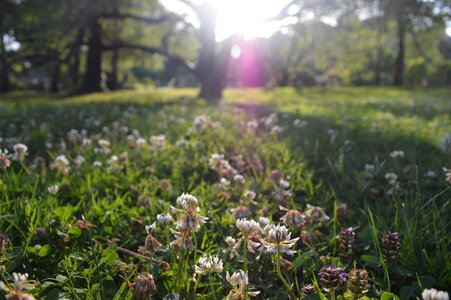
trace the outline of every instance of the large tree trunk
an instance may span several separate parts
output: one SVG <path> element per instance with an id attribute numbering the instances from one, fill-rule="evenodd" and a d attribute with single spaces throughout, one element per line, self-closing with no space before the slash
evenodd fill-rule
<path id="1" fill-rule="evenodd" d="M 398 12 L 397 25 L 398 47 L 398 51 L 395 63 L 395 69 L 394 74 L 393 85 L 398 86 L 402 86 L 404 81 L 404 70 L 405 48 L 405 24 L 402 11 Z"/>
<path id="2" fill-rule="evenodd" d="M 56 61 L 52 63 L 52 68 L 51 73 L 52 71 L 51 77 L 50 88 L 50 92 L 55 93 L 57 93 L 59 90 L 59 86 L 60 68 L 60 63 Z"/>
<path id="3" fill-rule="evenodd" d="M 0 92 L 7 92 L 11 89 L 9 76 L 10 66 L 7 61 L 6 57 L 6 53 L 5 46 L 3 40 L 3 36 L 0 36 Z"/>
<path id="4" fill-rule="evenodd" d="M 82 45 L 84 36 L 84 28 L 80 28 L 78 31 L 77 36 L 72 47 L 71 62 L 69 66 L 70 70 L 70 77 L 71 81 L 72 89 L 75 90 L 78 88 L 80 80 L 80 46 Z"/>
<path id="5" fill-rule="evenodd" d="M 80 90 L 81 93 L 86 93 L 97 92 L 102 91 L 101 84 L 101 76 L 102 54 L 102 29 L 97 18 L 91 21 L 89 29 L 90 37 L 88 43 L 89 47 L 87 56 L 85 72 L 83 83 Z"/>
<path id="6" fill-rule="evenodd" d="M 199 53 L 198 65 L 196 69 L 196 75 L 201 85 L 200 90 L 199 97 L 204 99 L 211 103 L 216 103 L 220 101 L 222 97 L 222 93 L 225 86 L 226 74 L 226 70 L 223 69 L 228 66 L 220 59 L 229 59 L 223 55 L 218 55 L 218 46 L 216 43 L 216 37 L 215 33 L 216 21 L 217 16 L 214 9 L 208 2 L 199 7 L 200 13 L 197 14 L 200 18 L 199 39 L 201 46 Z"/>
<path id="7" fill-rule="evenodd" d="M 118 89 L 118 74 L 119 54 L 119 49 L 115 49 L 112 51 L 111 60 L 111 72 L 108 77 L 108 87 L 110 90 L 114 90 Z"/>

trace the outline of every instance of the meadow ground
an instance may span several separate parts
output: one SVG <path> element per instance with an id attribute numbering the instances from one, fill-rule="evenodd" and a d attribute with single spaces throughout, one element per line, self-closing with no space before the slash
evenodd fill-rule
<path id="1" fill-rule="evenodd" d="M 44 299 L 177 299 L 246 299 L 342 299 L 346 298 L 409 299 L 420 297 L 424 289 L 446 290 L 451 282 L 451 207 L 451 116 L 451 90 L 415 90 L 363 88 L 312 88 L 297 92 L 291 89 L 263 90 L 227 90 L 222 105 L 213 107 L 194 99 L 196 90 L 182 89 L 125 91 L 60 99 L 31 94 L 7 95 L 0 100 L 0 273 L 4 295 L 25 294 Z M 19 273 L 28 275 L 28 283 Z"/>

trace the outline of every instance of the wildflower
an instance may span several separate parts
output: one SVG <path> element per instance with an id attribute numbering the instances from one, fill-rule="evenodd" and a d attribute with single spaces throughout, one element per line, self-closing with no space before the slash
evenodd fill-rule
<path id="1" fill-rule="evenodd" d="M 244 176 L 243 176 L 240 174 L 235 174 L 233 178 L 234 182 L 241 184 L 243 184 L 245 181 Z"/>
<path id="2" fill-rule="evenodd" d="M 244 198 L 254 204 L 256 204 L 255 200 L 256 196 L 256 193 L 252 191 L 249 190 L 244 193 Z"/>
<path id="3" fill-rule="evenodd" d="M 449 183 L 451 183 L 451 169 L 446 169 L 448 168 L 443 167 L 443 171 L 445 172 L 446 177 L 446 181 Z"/>
<path id="4" fill-rule="evenodd" d="M 237 207 L 232 209 L 233 216 L 237 219 L 243 219 L 249 217 L 251 214 L 250 209 L 245 206 L 241 204 Z"/>
<path id="5" fill-rule="evenodd" d="M 227 243 L 228 248 L 223 250 L 223 253 L 228 253 L 229 251 L 229 258 L 232 260 L 238 256 L 238 254 L 236 248 L 237 248 L 236 246 L 237 242 L 236 239 L 230 236 L 227 236 L 225 239 L 226 245 Z"/>
<path id="6" fill-rule="evenodd" d="M 170 224 L 172 220 L 172 216 L 168 213 L 166 214 L 158 214 L 157 216 L 157 220 L 159 224 L 164 225 L 168 225 Z"/>
<path id="7" fill-rule="evenodd" d="M 153 151 L 157 150 L 161 150 L 165 148 L 166 146 L 166 139 L 165 135 L 161 134 L 163 135 L 152 136 L 150 137 L 151 149 Z"/>
<path id="8" fill-rule="evenodd" d="M 404 152 L 400 150 L 394 150 L 396 151 L 392 151 L 390 154 L 391 157 L 396 159 L 399 158 L 403 158 L 404 156 Z"/>
<path id="9" fill-rule="evenodd" d="M 150 299 L 150 298 L 152 294 L 156 289 L 156 285 L 152 274 L 148 273 L 145 275 L 140 275 L 142 274 L 137 275 L 132 283 L 129 283 L 129 287 L 133 290 L 133 296 L 138 299 Z"/>
<path id="10" fill-rule="evenodd" d="M 59 186 L 56 184 L 54 185 L 48 186 L 47 188 L 48 192 L 52 195 L 56 195 L 57 194 L 59 190 Z"/>
<path id="11" fill-rule="evenodd" d="M 239 247 L 243 241 L 248 241 L 247 246 L 247 250 L 251 252 L 254 252 L 254 248 L 258 247 L 260 244 L 251 240 L 252 236 L 259 233 L 261 229 L 259 224 L 253 220 L 241 219 L 240 219 L 236 221 L 236 227 L 240 230 L 242 237 L 238 241 L 235 246 L 235 249 Z"/>
<path id="12" fill-rule="evenodd" d="M 349 272 L 347 282 L 347 286 L 349 290 L 354 296 L 355 299 L 359 299 L 363 297 L 369 290 L 371 286 L 368 282 L 368 273 L 366 270 L 360 269 L 353 269 Z"/>
<path id="13" fill-rule="evenodd" d="M 21 143 L 20 143 L 13 145 L 14 154 L 13 159 L 16 160 L 23 161 L 28 154 L 28 147 L 25 145 Z"/>
<path id="14" fill-rule="evenodd" d="M 241 270 L 238 272 L 236 272 L 231 275 L 227 272 L 226 276 L 226 280 L 232 285 L 232 289 L 229 293 L 226 299 L 229 300 L 243 300 L 248 299 L 249 296 L 253 297 L 259 294 L 259 291 L 248 291 L 247 287 L 249 282 L 247 273 Z"/>
<path id="15" fill-rule="evenodd" d="M 51 166 L 51 168 L 56 169 L 57 173 L 60 174 L 64 175 L 68 175 L 68 174 L 70 170 L 70 165 L 69 161 L 65 155 L 63 154 L 56 156 L 55 160 Z"/>
<path id="16" fill-rule="evenodd" d="M 223 263 L 221 259 L 220 260 L 218 256 L 214 256 L 208 255 L 209 256 L 204 256 L 199 259 L 199 265 L 195 265 L 195 273 L 199 275 L 205 275 L 213 273 L 221 273 L 223 270 Z"/>
<path id="17" fill-rule="evenodd" d="M 449 300 L 449 295 L 447 292 L 443 291 L 439 291 L 435 289 L 431 288 L 433 289 L 427 289 L 423 290 L 422 294 L 422 298 L 425 300 Z"/>
<path id="18" fill-rule="evenodd" d="M 326 215 L 324 211 L 321 207 L 317 207 L 307 204 L 307 209 L 305 212 L 305 213 L 309 218 L 311 220 L 314 222 L 325 222 L 329 220 L 331 218 L 330 217 Z"/>
<path id="19" fill-rule="evenodd" d="M 140 137 L 136 139 L 136 144 L 137 148 L 143 148 L 146 144 L 146 140 L 143 138 Z"/>
<path id="20" fill-rule="evenodd" d="M 299 128 L 300 128 L 304 127 L 308 125 L 308 122 L 306 121 L 304 121 L 300 119 L 295 119 L 293 122 L 294 127 Z"/>
<path id="21" fill-rule="evenodd" d="M 326 292 L 328 292 L 335 289 L 342 283 L 346 281 L 346 274 L 344 273 L 343 272 L 341 268 L 334 266 L 336 265 L 331 265 L 329 266 L 325 266 L 322 270 L 318 275 L 320 281 L 323 288 Z"/>
<path id="22" fill-rule="evenodd" d="M 189 144 L 189 142 L 185 139 L 180 139 L 182 140 L 178 140 L 176 143 L 176 146 L 180 148 L 184 148 L 188 146 Z"/>
<path id="23" fill-rule="evenodd" d="M 10 167 L 11 163 L 11 159 L 10 161 L 11 156 L 12 155 L 8 154 L 8 150 L 6 149 L 4 150 L 0 149 L 0 169 L 5 169 L 9 167 Z"/>
<path id="24" fill-rule="evenodd" d="M 6 299 L 17 300 L 34 300 L 35 298 L 33 295 L 25 293 L 24 290 L 29 288 L 30 286 L 27 281 L 28 281 L 28 275 L 27 273 L 23 274 L 19 273 L 14 273 L 12 274 L 14 281 L 14 285 L 10 286 L 6 283 L 0 281 L 0 290 L 3 290 L 9 294 L 6 295 Z"/>
<path id="25" fill-rule="evenodd" d="M 316 293 L 316 289 L 314 285 L 312 284 L 304 284 L 301 289 L 301 291 L 304 295 L 308 295 Z"/>
<path id="26" fill-rule="evenodd" d="M 193 242 L 189 239 L 190 233 L 191 232 L 187 231 L 181 231 L 181 232 L 174 230 L 171 228 L 170 230 L 172 234 L 177 238 L 169 244 L 171 247 L 177 250 L 184 249 L 190 249 L 190 250 L 194 248 Z"/>
<path id="27" fill-rule="evenodd" d="M 348 211 L 347 204 L 342 202 L 339 202 L 337 206 L 337 215 L 338 219 L 342 220 L 347 218 L 348 216 Z"/>
<path id="28" fill-rule="evenodd" d="M 401 243 L 400 242 L 399 235 L 397 232 L 393 232 L 386 230 L 382 235 L 380 239 L 383 257 L 385 261 L 390 262 L 394 261 L 397 255 Z"/>
<path id="29" fill-rule="evenodd" d="M 102 167 L 102 162 L 98 161 L 94 161 L 93 163 L 93 167 L 95 168 L 99 168 Z"/>
<path id="30" fill-rule="evenodd" d="M 99 147 L 100 145 L 100 149 L 95 149 L 95 152 L 103 154 L 110 154 L 112 151 L 110 147 L 111 145 L 110 141 L 109 141 L 105 139 L 99 139 L 98 142 Z"/>
<path id="31" fill-rule="evenodd" d="M 285 253 L 292 256 L 296 251 L 291 249 L 299 238 L 291 239 L 291 234 L 285 226 L 277 225 L 267 225 L 264 230 L 266 236 L 262 239 L 260 239 L 265 250 L 270 253 L 276 253 L 277 251 L 281 251 L 281 253 Z"/>
<path id="32" fill-rule="evenodd" d="M 172 211 L 183 213 L 182 217 L 176 221 L 177 230 L 184 231 L 192 232 L 196 232 L 200 229 L 200 224 L 205 223 L 208 218 L 203 216 L 199 214 L 200 208 L 196 206 L 198 202 L 197 198 L 188 194 L 184 193 L 179 197 L 178 197 L 176 203 L 183 209 L 178 209 L 171 206 Z"/>
<path id="33" fill-rule="evenodd" d="M 430 170 L 428 171 L 424 174 L 424 176 L 425 178 L 430 179 L 431 179 L 431 180 L 436 178 L 437 177 L 437 173 L 434 171 Z"/>
<path id="34" fill-rule="evenodd" d="M 80 168 L 81 166 L 86 160 L 83 156 L 80 155 L 76 155 L 78 156 L 74 159 L 74 165 L 77 167 L 75 168 Z"/>
<path id="35" fill-rule="evenodd" d="M 174 294 L 170 294 L 163 297 L 163 300 L 178 300 L 180 299 L 180 295 L 177 293 L 172 293 Z"/>
<path id="36" fill-rule="evenodd" d="M 451 153 L 451 134 L 446 132 L 442 139 L 440 143 L 440 147 L 442 152 L 447 153 Z"/>
<path id="37" fill-rule="evenodd" d="M 283 221 L 284 225 L 291 228 L 299 228 L 306 225 L 308 221 L 308 219 L 306 215 L 302 213 L 297 210 L 290 210 L 282 206 L 279 206 L 279 210 L 286 211 L 286 213 L 282 218 L 281 216 L 280 220 Z"/>
<path id="38" fill-rule="evenodd" d="M 5 255 L 6 250 L 8 247 L 9 242 L 8 235 L 6 233 L 0 232 L 0 258 Z"/>
<path id="39" fill-rule="evenodd" d="M 375 170 L 375 166 L 372 164 L 365 164 L 365 168 L 364 166 L 366 172 L 371 173 L 373 173 Z"/>
<path id="40" fill-rule="evenodd" d="M 353 228 L 349 227 L 350 228 L 345 228 L 340 231 L 338 238 L 339 242 L 339 246 L 338 247 L 340 252 L 347 255 L 352 254 L 353 247 L 355 242 L 355 232 Z"/>
<path id="41" fill-rule="evenodd" d="M 266 217 L 259 217 L 259 221 L 260 225 L 265 226 L 270 224 L 270 219 Z"/>

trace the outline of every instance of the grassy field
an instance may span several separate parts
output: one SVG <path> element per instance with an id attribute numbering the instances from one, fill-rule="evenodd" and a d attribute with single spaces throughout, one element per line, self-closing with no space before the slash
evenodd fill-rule
<path id="1" fill-rule="evenodd" d="M 350 88 L 251 90 L 227 90 L 222 104 L 214 108 L 195 98 L 196 90 L 182 89 L 128 91 L 63 98 L 31 94 L 0 96 L 0 275 L 5 295 L 26 294 L 41 299 L 170 299 L 286 299 L 394 299 L 416 299 L 426 289 L 446 290 L 451 282 L 451 170 L 451 144 L 451 103 L 451 90 L 412 90 L 362 87 Z M 28 283 L 17 274 L 28 274 Z"/>

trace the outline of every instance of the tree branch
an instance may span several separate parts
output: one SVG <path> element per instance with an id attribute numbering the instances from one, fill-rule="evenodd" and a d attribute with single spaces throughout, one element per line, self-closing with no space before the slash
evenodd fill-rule
<path id="1" fill-rule="evenodd" d="M 128 13 L 122 13 L 117 12 L 113 13 L 105 13 L 100 16 L 101 18 L 114 19 L 130 19 L 145 23 L 145 24 L 152 25 L 163 23 L 163 22 L 171 20 L 179 20 L 182 18 L 181 17 L 175 14 L 170 13 L 157 18 L 151 17 L 142 16 Z"/>
<path id="2" fill-rule="evenodd" d="M 141 51 L 164 56 L 168 59 L 178 64 L 186 69 L 196 75 L 196 69 L 193 63 L 190 62 L 179 56 L 170 53 L 167 49 L 156 47 L 140 45 L 135 44 L 123 43 L 119 42 L 111 45 L 103 45 L 103 49 L 105 50 L 128 49 Z"/>

